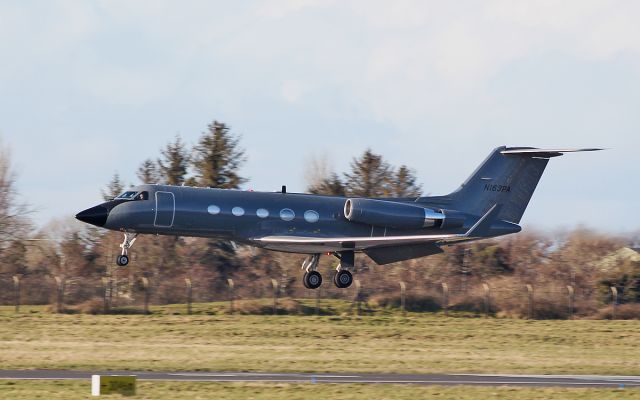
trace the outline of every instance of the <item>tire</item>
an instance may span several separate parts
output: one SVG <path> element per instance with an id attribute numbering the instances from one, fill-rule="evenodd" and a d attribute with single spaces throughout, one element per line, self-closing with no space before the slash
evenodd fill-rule
<path id="1" fill-rule="evenodd" d="M 346 288 L 350 286 L 353 282 L 353 277 L 351 273 L 349 271 L 345 270 L 339 270 L 334 277 L 334 284 L 339 288 Z"/>
<path id="2" fill-rule="evenodd" d="M 305 273 L 303 277 L 303 283 L 306 288 L 311 289 L 316 289 L 320 287 L 322 283 L 322 277 L 320 273 L 316 271 L 312 271 Z"/>
<path id="3" fill-rule="evenodd" d="M 119 266 L 124 266 L 128 265 L 129 261 L 129 257 L 126 255 L 121 255 L 117 257 L 116 264 Z"/>

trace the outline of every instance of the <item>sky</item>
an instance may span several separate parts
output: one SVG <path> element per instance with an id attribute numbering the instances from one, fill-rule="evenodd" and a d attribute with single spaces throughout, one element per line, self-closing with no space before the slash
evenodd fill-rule
<path id="1" fill-rule="evenodd" d="M 158 157 L 160 148 L 179 134 L 192 145 L 213 119 L 226 122 L 241 139 L 248 158 L 240 173 L 249 178 L 246 189 L 272 191 L 286 183 L 290 191 L 305 191 L 305 166 L 315 157 L 327 157 L 334 172 L 346 171 L 352 159 L 369 147 L 395 165 L 406 164 L 415 170 L 425 194 L 446 194 L 458 187 L 492 149 L 500 145 L 546 147 L 604 147 L 608 151 L 567 155 L 551 160 L 521 224 L 527 228 L 570 229 L 579 225 L 609 232 L 628 232 L 640 230 L 638 150 L 640 135 L 640 1 L 511 1 L 334 1 L 330 0 L 226 1 L 0 1 L 0 139 L 11 149 L 20 195 L 36 209 L 36 223 L 67 218 L 101 200 L 100 193 L 116 171 L 127 183 L 136 184 L 135 171 L 144 159 Z"/>

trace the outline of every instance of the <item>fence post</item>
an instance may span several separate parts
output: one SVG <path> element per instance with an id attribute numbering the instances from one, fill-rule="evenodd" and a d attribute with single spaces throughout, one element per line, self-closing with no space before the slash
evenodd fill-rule
<path id="1" fill-rule="evenodd" d="M 533 319 L 534 311 L 534 290 L 532 285 L 527 283 L 526 287 L 528 294 L 528 303 L 529 319 Z"/>
<path id="2" fill-rule="evenodd" d="M 320 299 L 322 287 L 318 287 L 315 291 L 315 309 L 316 315 L 320 315 Z"/>
<path id="3" fill-rule="evenodd" d="M 20 304 L 21 280 L 21 276 L 19 275 L 13 275 L 14 290 L 15 312 L 15 313 L 19 313 Z"/>
<path id="4" fill-rule="evenodd" d="M 142 277 L 142 281 L 144 292 L 144 314 L 149 314 L 149 279 L 146 277 Z"/>
<path id="5" fill-rule="evenodd" d="M 229 278 L 227 280 L 229 292 L 230 310 L 230 314 L 234 314 L 234 284 L 233 279 Z"/>
<path id="6" fill-rule="evenodd" d="M 612 297 L 612 312 L 611 319 L 613 320 L 615 319 L 617 303 L 618 303 L 618 291 L 616 287 L 615 286 L 611 286 L 610 288 Z"/>
<path id="7" fill-rule="evenodd" d="M 187 293 L 186 292 L 187 302 L 187 311 L 188 315 L 192 315 L 192 282 L 190 278 L 185 278 L 186 289 Z"/>
<path id="8" fill-rule="evenodd" d="M 401 281 L 400 280 L 401 308 L 403 316 L 406 315 L 406 286 L 405 282 Z"/>
<path id="9" fill-rule="evenodd" d="M 568 293 L 569 313 L 569 319 L 573 319 L 574 307 L 574 301 L 575 291 L 573 287 L 574 286 L 568 285 L 567 288 Z"/>
<path id="10" fill-rule="evenodd" d="M 490 311 L 490 288 L 489 284 L 485 282 L 485 283 L 482 284 L 484 291 L 484 299 L 485 317 L 489 317 Z"/>
<path id="11" fill-rule="evenodd" d="M 102 276 L 101 281 L 103 285 L 103 311 L 106 315 L 109 311 L 109 285 L 110 279 L 107 277 L 103 277 Z"/>
<path id="12" fill-rule="evenodd" d="M 276 279 L 271 279 L 271 281 L 273 292 L 273 315 L 277 315 L 277 311 L 278 291 L 278 283 Z"/>
<path id="13" fill-rule="evenodd" d="M 442 282 L 444 283 L 440 284 L 442 285 L 442 296 L 443 294 L 442 301 L 442 306 L 444 310 L 445 315 L 448 315 L 448 303 L 449 291 L 447 283 Z"/>
<path id="14" fill-rule="evenodd" d="M 360 280 L 356 279 L 354 280 L 355 286 L 355 293 L 352 305 L 352 309 L 355 304 L 356 310 L 356 315 L 360 317 L 361 311 L 361 306 L 360 302 L 361 296 L 361 285 Z"/>
<path id="15" fill-rule="evenodd" d="M 59 313 L 63 312 L 63 302 L 64 284 L 64 280 L 60 276 L 56 276 L 54 277 L 56 284 L 56 312 Z"/>

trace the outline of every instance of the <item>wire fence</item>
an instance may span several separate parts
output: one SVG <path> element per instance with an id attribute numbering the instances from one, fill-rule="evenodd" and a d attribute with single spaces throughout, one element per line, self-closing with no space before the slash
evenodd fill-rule
<path id="1" fill-rule="evenodd" d="M 283 276 L 240 281 L 228 278 L 195 279 L 189 276 L 158 278 L 147 276 L 136 276 L 123 272 L 108 276 L 72 277 L 32 274 L 26 275 L 0 276 L 0 304 L 14 306 L 17 313 L 22 305 L 49 305 L 52 312 L 80 312 L 99 313 L 120 312 L 125 308 L 131 312 L 148 313 L 151 305 L 184 304 L 186 312 L 191 313 L 193 303 L 228 302 L 228 313 L 269 313 L 269 307 L 255 308 L 242 307 L 246 301 L 261 300 L 265 304 L 272 304 L 272 313 L 321 313 L 321 302 L 327 300 L 342 300 L 351 303 L 349 311 L 355 314 L 373 313 L 373 310 L 397 309 L 403 312 L 468 312 L 478 316 L 508 316 L 533 319 L 548 318 L 566 319 L 597 315 L 603 318 L 615 318 L 619 302 L 619 288 L 613 286 L 604 291 L 570 285 L 517 282 L 470 282 L 466 280 L 454 279 L 440 281 L 378 282 L 373 274 L 356 275 L 353 285 L 345 289 L 336 288 L 328 278 L 320 288 L 315 290 L 305 289 L 297 277 Z M 296 299 L 312 306 L 288 308 L 283 307 L 283 299 Z"/>

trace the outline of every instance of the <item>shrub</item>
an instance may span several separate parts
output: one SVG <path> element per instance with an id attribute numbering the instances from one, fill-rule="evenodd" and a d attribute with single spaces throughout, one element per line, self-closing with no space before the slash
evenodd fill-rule
<path id="1" fill-rule="evenodd" d="M 434 296 L 427 294 L 407 294 L 405 300 L 405 306 L 407 311 L 420 312 L 435 312 L 442 308 Z M 384 293 L 382 294 L 374 295 L 370 297 L 369 302 L 374 306 L 384 308 L 401 308 L 401 297 L 399 293 Z"/>

